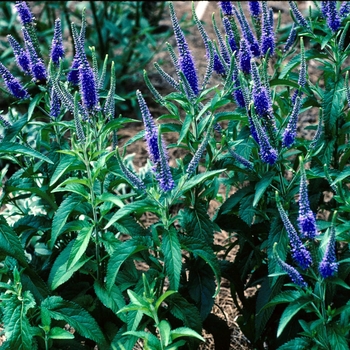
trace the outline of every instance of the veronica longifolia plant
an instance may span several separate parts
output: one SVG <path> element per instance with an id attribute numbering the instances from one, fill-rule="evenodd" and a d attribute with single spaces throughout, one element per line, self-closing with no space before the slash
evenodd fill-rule
<path id="1" fill-rule="evenodd" d="M 115 116 L 118 86 L 115 76 L 115 64 L 99 60 L 94 47 L 85 48 L 86 20 L 83 9 L 81 24 L 71 23 L 73 58 L 65 57 L 68 50 L 60 20 L 55 20 L 49 57 L 42 57 L 34 19 L 28 3 L 19 1 L 15 5 L 22 26 L 22 42 L 8 36 L 9 46 L 24 77 L 14 77 L 8 67 L 0 63 L 0 72 L 5 89 L 12 101 L 6 114 L 0 116 L 1 130 L 0 156 L 6 164 L 1 174 L 4 183 L 0 198 L 3 211 L 0 221 L 1 290 L 0 307 L 7 348 L 46 349 L 66 346 L 108 349 L 133 349 L 137 340 L 150 349 L 199 349 L 203 329 L 213 334 L 217 347 L 229 348 L 231 327 L 214 312 L 215 299 L 220 291 L 222 276 L 229 285 L 239 315 L 236 321 L 253 348 L 349 349 L 349 226 L 350 92 L 348 74 L 350 10 L 347 2 L 313 2 L 308 12 L 297 2 L 289 1 L 290 23 L 283 23 L 268 2 L 217 2 L 219 16 L 212 15 L 213 38 L 198 18 L 192 2 L 192 15 L 203 44 L 206 69 L 202 75 L 177 16 L 175 3 L 167 3 L 174 34 L 174 47 L 166 42 L 173 73 L 165 71 L 157 61 L 153 66 L 173 92 L 162 96 L 144 70 L 144 80 L 155 100 L 165 111 L 164 116 L 152 113 L 147 95 L 140 89 L 135 92 L 142 120 Z M 140 140 L 148 153 L 147 161 L 136 169 L 128 147 Z M 129 122 L 141 125 L 142 130 L 124 143 L 119 136 Z M 74 335 L 63 329 L 65 323 L 76 329 Z M 227 233 L 226 241 L 218 241 L 217 233 Z M 152 216 L 152 225 L 144 222 L 146 216 Z M 106 72 L 110 73 L 110 83 L 105 82 Z M 177 134 L 173 140 L 168 133 Z"/>

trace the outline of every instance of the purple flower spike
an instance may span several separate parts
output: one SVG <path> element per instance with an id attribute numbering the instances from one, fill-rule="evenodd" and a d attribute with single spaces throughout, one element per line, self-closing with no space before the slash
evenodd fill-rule
<path id="1" fill-rule="evenodd" d="M 334 32 L 338 31 L 341 25 L 341 22 L 340 17 L 337 11 L 337 2 L 335 1 L 328 1 L 327 12 L 327 23 L 330 29 Z"/>
<path id="2" fill-rule="evenodd" d="M 138 89 L 136 92 L 137 98 L 140 108 L 142 117 L 145 128 L 145 140 L 148 148 L 148 152 L 150 157 L 151 162 L 155 165 L 160 164 L 160 154 L 158 144 L 158 129 L 155 123 L 146 103 L 140 91 Z"/>
<path id="3" fill-rule="evenodd" d="M 97 85 L 93 71 L 90 66 L 85 53 L 80 36 L 78 36 L 76 28 L 74 23 L 72 23 L 73 37 L 74 42 L 78 58 L 79 58 L 79 74 L 80 90 L 82 97 L 83 105 L 90 111 L 94 112 L 99 109 L 98 102 Z"/>
<path id="4" fill-rule="evenodd" d="M 252 55 L 249 47 L 247 43 L 246 39 L 243 39 L 242 38 L 238 56 L 239 60 L 239 64 L 242 71 L 246 74 L 250 74 L 251 70 L 251 63 Z"/>
<path id="5" fill-rule="evenodd" d="M 230 22 L 228 18 L 227 17 L 223 17 L 223 23 L 226 34 L 228 38 L 228 43 L 232 51 L 233 52 L 238 51 L 238 47 L 235 39 L 233 30 Z"/>
<path id="6" fill-rule="evenodd" d="M 252 121 L 254 125 L 256 134 L 257 134 L 258 143 L 260 148 L 260 150 L 259 154 L 263 162 L 272 165 L 276 162 L 278 158 L 278 154 L 276 150 L 272 147 L 268 137 L 265 130 L 260 123 L 260 122 L 257 118 L 253 112 L 252 114 Z"/>
<path id="7" fill-rule="evenodd" d="M 20 83 L 10 72 L 0 61 L 0 74 L 4 80 L 6 86 L 8 91 L 10 92 L 10 94 L 19 99 L 24 99 L 29 98 L 29 95 L 27 91 Z"/>
<path id="8" fill-rule="evenodd" d="M 305 28 L 309 28 L 309 25 L 307 21 L 303 16 L 297 6 L 294 1 L 288 1 L 291 10 L 296 20 L 299 25 L 300 26 Z"/>
<path id="9" fill-rule="evenodd" d="M 288 148 L 292 146 L 295 140 L 297 132 L 297 126 L 298 116 L 300 111 L 301 105 L 301 100 L 299 96 L 297 96 L 296 99 L 292 112 L 290 116 L 288 124 L 283 134 L 282 143 L 283 147 L 287 147 Z"/>
<path id="10" fill-rule="evenodd" d="M 261 53 L 260 48 L 260 46 L 257 40 L 254 36 L 251 28 L 246 18 L 242 9 L 241 7 L 240 9 L 240 13 L 234 6 L 233 8 L 234 12 L 240 24 L 244 38 L 246 39 L 249 44 L 251 52 L 252 53 L 254 57 L 260 57 Z"/>
<path id="11" fill-rule="evenodd" d="M 159 137 L 159 142 L 160 159 L 160 163 L 158 167 L 157 165 L 156 172 L 156 178 L 162 191 L 166 192 L 170 191 L 175 187 L 175 183 L 172 176 L 170 168 L 168 162 L 168 155 L 167 155 L 165 146 L 161 137 Z"/>
<path id="12" fill-rule="evenodd" d="M 334 276 L 337 272 L 339 263 L 337 263 L 336 256 L 336 247 L 335 228 L 334 224 L 333 224 L 330 229 L 330 235 L 329 240 L 326 247 L 325 253 L 322 260 L 319 265 L 319 269 L 320 275 L 324 278 L 328 278 Z"/>
<path id="13" fill-rule="evenodd" d="M 16 1 L 15 7 L 18 13 L 21 22 L 25 27 L 25 25 L 33 22 L 33 16 L 26 2 L 27 1 Z"/>
<path id="14" fill-rule="evenodd" d="M 339 15 L 341 19 L 344 19 L 349 15 L 350 11 L 350 2 L 348 1 L 343 1 L 341 6 L 339 10 Z"/>
<path id="15" fill-rule="evenodd" d="M 287 273 L 293 282 L 294 283 L 300 287 L 303 288 L 307 288 L 307 283 L 306 283 L 301 275 L 296 269 L 285 262 L 276 254 L 275 255 L 275 256 L 279 266 L 281 267 L 283 271 Z"/>
<path id="16" fill-rule="evenodd" d="M 297 32 L 296 31 L 296 27 L 294 22 L 293 22 L 289 35 L 285 44 L 285 46 L 283 50 L 284 53 L 288 51 L 291 48 L 295 41 Z"/>
<path id="17" fill-rule="evenodd" d="M 172 2 L 169 5 L 170 10 L 170 14 L 175 36 L 179 52 L 179 64 L 180 68 L 187 80 L 194 94 L 198 97 L 199 89 L 198 78 L 194 62 L 194 60 L 184 35 L 181 29 L 177 18 L 175 14 L 174 8 Z"/>
<path id="18" fill-rule="evenodd" d="M 288 235 L 290 241 L 291 249 L 291 253 L 294 261 L 304 270 L 310 267 L 312 263 L 312 259 L 310 254 L 303 244 L 298 235 L 295 229 L 289 220 L 288 216 L 279 200 L 277 202 L 277 207 L 281 217 L 283 223 Z"/>
<path id="19" fill-rule="evenodd" d="M 311 240 L 315 238 L 317 234 L 316 219 L 314 213 L 311 211 L 309 201 L 307 189 L 307 182 L 305 170 L 301 162 L 301 173 L 300 186 L 299 213 L 298 220 L 299 228 L 300 232 L 303 237 Z"/>
<path id="20" fill-rule="evenodd" d="M 224 16 L 233 16 L 233 7 L 231 1 L 219 1 L 218 3 Z"/>
<path id="21" fill-rule="evenodd" d="M 63 41 L 62 36 L 61 23 L 60 19 L 56 19 L 55 23 L 54 32 L 54 36 L 52 41 L 51 52 L 51 58 L 54 64 L 58 66 L 60 61 L 64 56 L 64 52 Z"/>
<path id="22" fill-rule="evenodd" d="M 190 175 L 195 171 L 204 152 L 208 143 L 209 139 L 210 132 L 207 132 L 207 133 L 204 139 L 199 147 L 195 153 L 187 168 L 186 172 Z"/>
<path id="23" fill-rule="evenodd" d="M 270 20 L 270 15 L 269 11 L 267 7 L 267 2 L 263 0 L 262 4 L 263 14 L 262 26 L 261 47 L 261 51 L 262 55 L 266 55 L 266 54 L 269 50 L 269 55 L 271 56 L 274 54 L 275 50 L 275 43 L 274 30 Z"/>
<path id="24" fill-rule="evenodd" d="M 250 13 L 252 17 L 257 18 L 259 18 L 262 12 L 261 10 L 260 1 L 248 1 L 248 8 Z"/>
<path id="25" fill-rule="evenodd" d="M 223 65 L 217 53 L 215 51 L 214 54 L 214 66 L 213 68 L 216 73 L 221 75 L 225 75 L 226 73 L 225 67 Z"/>
<path id="26" fill-rule="evenodd" d="M 22 30 L 24 36 L 24 40 L 27 51 L 29 53 L 30 63 L 31 74 L 34 82 L 38 84 L 45 84 L 47 80 L 47 75 L 46 68 L 43 61 L 38 55 L 34 47 L 34 45 L 30 36 L 27 30 L 23 27 Z"/>
<path id="27" fill-rule="evenodd" d="M 57 93 L 54 88 L 51 89 L 50 100 L 50 117 L 54 119 L 58 117 L 60 113 L 61 106 L 61 102 L 59 97 Z"/>
<path id="28" fill-rule="evenodd" d="M 328 5 L 329 1 L 321 1 L 320 4 L 321 2 L 320 10 L 321 8 L 321 13 L 324 18 L 327 18 L 328 14 Z"/>
<path id="29" fill-rule="evenodd" d="M 79 84 L 79 59 L 77 55 L 75 55 L 70 69 L 68 73 L 67 78 L 68 82 L 74 86 L 78 86 Z"/>
<path id="30" fill-rule="evenodd" d="M 264 118 L 273 116 L 273 111 L 270 98 L 269 93 L 265 86 L 262 85 L 258 69 L 256 65 L 255 61 L 251 60 L 251 71 L 253 82 L 252 96 L 256 113 L 259 117 Z"/>
<path id="31" fill-rule="evenodd" d="M 15 38 L 11 35 L 7 35 L 8 40 L 12 48 L 14 53 L 17 66 L 26 74 L 30 74 L 30 60 L 26 51 L 20 45 Z"/>

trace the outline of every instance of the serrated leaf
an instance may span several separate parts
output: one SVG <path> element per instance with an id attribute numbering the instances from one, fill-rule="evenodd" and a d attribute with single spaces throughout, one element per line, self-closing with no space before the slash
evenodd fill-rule
<path id="1" fill-rule="evenodd" d="M 51 328 L 49 333 L 48 334 L 48 338 L 51 339 L 74 339 L 74 334 L 71 333 L 61 328 L 57 327 L 52 327 L 54 328 Z"/>
<path id="2" fill-rule="evenodd" d="M 332 350 L 349 350 L 349 345 L 348 340 L 344 333 L 346 332 L 342 331 L 340 330 L 342 329 L 328 327 L 327 330 L 327 334 L 329 341 L 330 346 Z"/>
<path id="3" fill-rule="evenodd" d="M 167 299 L 168 307 L 171 314 L 183 322 L 184 325 L 198 332 L 201 332 L 202 326 L 202 322 L 197 307 L 190 303 L 182 296 L 178 293 L 170 295 Z"/>
<path id="4" fill-rule="evenodd" d="M 162 242 L 161 249 L 163 253 L 164 257 L 164 262 L 166 271 L 169 277 L 170 288 L 177 291 L 179 287 L 181 269 L 182 267 L 182 260 L 181 247 L 178 238 L 177 233 L 175 229 L 170 228 L 169 230 L 164 230 L 162 236 Z"/>
<path id="5" fill-rule="evenodd" d="M 341 172 L 333 181 L 330 185 L 331 187 L 333 186 L 340 181 L 341 181 L 346 178 L 350 176 L 350 166 L 346 167 L 345 168 L 345 169 L 341 171 Z"/>
<path id="6" fill-rule="evenodd" d="M 288 291 L 283 291 L 277 295 L 263 307 L 261 308 L 263 309 L 270 308 L 268 307 L 279 305 L 277 304 L 286 303 L 291 303 L 304 295 L 305 294 L 300 291 L 292 290 L 286 290 Z"/>
<path id="7" fill-rule="evenodd" d="M 68 270 L 72 269 L 74 265 L 75 265 L 85 252 L 87 248 L 94 228 L 93 226 L 88 226 L 90 227 L 85 227 L 80 230 L 77 236 L 71 249 L 69 258 L 67 262 L 67 270 Z"/>
<path id="8" fill-rule="evenodd" d="M 253 207 L 255 207 L 258 203 L 264 193 L 271 183 L 275 175 L 275 172 L 271 172 L 273 171 L 266 173 L 260 181 L 256 183 L 255 188 L 255 194 L 253 203 Z"/>
<path id="9" fill-rule="evenodd" d="M 53 164 L 53 163 L 50 159 L 38 152 L 28 147 L 21 144 L 10 142 L 0 142 L 0 157 L 2 153 L 3 154 L 8 155 L 6 154 L 11 154 L 15 155 L 19 154 L 24 156 L 37 158 L 51 164 Z"/>
<path id="10" fill-rule="evenodd" d="M 71 269 L 67 269 L 68 262 L 73 244 L 76 242 L 73 239 L 61 252 L 56 259 L 51 269 L 48 279 L 48 284 L 51 290 L 54 290 L 64 283 L 77 271 L 91 258 L 81 258 Z"/>
<path id="11" fill-rule="evenodd" d="M 217 284 L 215 294 L 214 292 L 213 298 L 215 298 L 219 292 L 220 288 L 220 281 L 221 277 L 220 272 L 220 266 L 218 262 L 217 258 L 213 250 L 208 246 L 206 242 L 200 240 L 192 237 L 187 237 L 183 236 L 179 238 L 182 248 L 202 258 L 205 262 L 209 264 L 215 275 Z"/>
<path id="12" fill-rule="evenodd" d="M 82 336 L 86 338 L 90 339 L 94 341 L 102 348 L 108 348 L 108 346 L 104 336 L 99 326 L 93 317 L 84 309 L 79 305 L 73 302 L 64 300 L 58 296 L 51 296 L 46 299 L 42 302 L 42 306 L 49 310 L 51 318 L 58 320 L 62 320 L 66 322 L 78 332 Z"/>
<path id="13" fill-rule="evenodd" d="M 323 108 L 324 124 L 327 135 L 334 134 L 331 132 L 337 120 L 341 114 L 343 109 L 344 100 L 346 99 L 346 95 L 344 87 L 344 79 L 340 76 L 335 82 L 333 76 L 329 76 L 326 82 L 327 89 L 325 91 L 323 103 Z"/>
<path id="14" fill-rule="evenodd" d="M 171 328 L 169 322 L 165 320 L 161 320 L 158 326 L 159 331 L 161 340 L 163 347 L 168 345 L 170 341 Z"/>
<path id="15" fill-rule="evenodd" d="M 310 347 L 310 339 L 308 338 L 297 337 L 289 341 L 278 348 L 277 350 L 302 350 L 309 349 Z"/>
<path id="16" fill-rule="evenodd" d="M 215 224 L 211 221 L 204 204 L 198 202 L 194 208 L 186 208 L 179 214 L 181 215 L 179 219 L 181 225 L 189 236 L 192 236 L 204 240 L 209 244 L 213 244 L 214 234 L 214 228 Z"/>
<path id="17" fill-rule="evenodd" d="M 288 305 L 282 313 L 278 327 L 277 333 L 277 337 L 279 337 L 289 322 L 293 317 L 295 315 L 307 305 L 312 302 L 311 301 L 310 299 L 303 298 L 299 298 Z"/>
<path id="18" fill-rule="evenodd" d="M 83 199 L 80 195 L 73 194 L 64 199 L 56 212 L 52 223 L 52 227 L 51 238 L 48 244 L 50 249 L 53 249 L 54 245 L 64 226 L 69 216 L 74 209 L 80 204 Z"/>
<path id="19" fill-rule="evenodd" d="M 51 191 L 52 193 L 59 192 L 67 192 L 74 193 L 79 195 L 87 200 L 89 199 L 89 194 L 86 190 L 84 186 L 78 183 L 70 183 L 66 185 L 61 185 L 57 187 Z"/>
<path id="20" fill-rule="evenodd" d="M 193 118 L 192 114 L 186 114 L 186 116 L 181 128 L 181 130 L 177 144 L 180 145 L 185 136 L 188 135 L 188 131 L 190 127 L 193 120 Z"/>
<path id="21" fill-rule="evenodd" d="M 127 204 L 118 210 L 112 217 L 104 228 L 105 229 L 109 228 L 112 225 L 117 221 L 122 218 L 132 213 L 134 213 L 141 214 L 146 212 L 149 211 L 153 213 L 158 213 L 157 204 L 152 201 L 148 199 L 143 199 L 145 200 L 141 200 Z"/>
<path id="22" fill-rule="evenodd" d="M 229 213 L 232 210 L 240 203 L 241 199 L 247 195 L 248 194 L 254 192 L 254 188 L 251 186 L 247 186 L 240 189 L 228 198 L 222 205 L 219 210 L 219 214 L 222 215 Z"/>
<path id="23" fill-rule="evenodd" d="M 13 230 L 7 223 L 4 217 L 0 216 L 0 252 L 1 252 L 16 259 L 24 266 L 28 265 L 27 259 L 24 253 L 24 250 L 21 244 L 17 235 Z"/>
<path id="24" fill-rule="evenodd" d="M 147 349 L 158 350 L 162 350 L 160 341 L 156 336 L 149 332 L 143 331 L 128 331 L 123 334 L 124 335 L 131 335 L 140 338 L 144 340 L 145 344 L 147 344 Z"/>
<path id="25" fill-rule="evenodd" d="M 51 177 L 50 184 L 50 186 L 53 186 L 61 177 L 61 176 L 65 174 L 69 168 L 76 167 L 82 163 L 76 159 L 76 158 L 69 155 L 63 155 L 60 160 L 56 167 L 54 172 Z"/>
<path id="26" fill-rule="evenodd" d="M 114 284 L 112 287 L 110 292 L 107 291 L 104 286 L 103 286 L 97 281 L 95 281 L 94 285 L 94 289 L 97 296 L 104 306 L 105 306 L 110 309 L 124 322 L 126 322 L 126 318 L 125 314 L 121 313 L 117 312 L 124 307 L 126 305 L 124 297 L 118 286 Z"/>
<path id="27" fill-rule="evenodd" d="M 185 327 L 180 327 L 171 331 L 171 339 L 174 340 L 178 338 L 179 337 L 187 336 L 192 337 L 199 339 L 204 342 L 205 340 L 203 337 L 193 330 L 189 328 Z"/>
<path id="28" fill-rule="evenodd" d="M 245 197 L 241 199 L 239 210 L 239 217 L 250 226 L 252 225 L 254 217 L 256 213 L 255 209 L 253 205 L 253 201 L 255 197 L 255 194 L 252 194 Z"/>
<path id="29" fill-rule="evenodd" d="M 192 177 L 187 181 L 185 183 L 181 189 L 181 192 L 184 193 L 200 183 L 210 178 L 216 176 L 214 175 L 220 174 L 225 171 L 225 169 L 221 169 L 219 170 L 207 171 L 207 172 L 196 175 Z"/>
<path id="30" fill-rule="evenodd" d="M 123 242 L 119 245 L 119 249 L 114 252 L 109 261 L 107 267 L 106 284 L 107 282 L 107 290 L 111 291 L 113 285 L 114 285 L 116 277 L 121 266 L 126 259 L 140 251 L 145 250 L 151 245 L 149 239 L 146 237 L 141 237 L 137 239 L 131 239 Z"/>
<path id="31" fill-rule="evenodd" d="M 4 334 L 6 338 L 4 345 L 7 349 L 26 350 L 32 349 L 33 345 L 33 331 L 29 321 L 26 315 L 29 309 L 33 308 L 35 305 L 34 299 L 30 292 L 26 290 L 20 299 L 15 294 L 5 301 L 1 301 L 5 303 L 1 322 L 4 324 Z"/>
<path id="32" fill-rule="evenodd" d="M 213 272 L 210 267 L 210 266 L 204 263 L 203 260 L 199 260 L 194 264 L 192 264 L 189 272 L 188 285 L 188 292 L 191 297 L 191 299 L 195 301 L 200 312 L 201 319 L 203 320 L 207 317 L 211 310 L 214 303 L 213 295 L 215 294 L 215 290 L 216 286 Z"/>

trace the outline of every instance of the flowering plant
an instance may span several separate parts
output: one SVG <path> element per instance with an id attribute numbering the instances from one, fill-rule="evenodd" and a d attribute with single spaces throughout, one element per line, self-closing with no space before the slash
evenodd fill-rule
<path id="1" fill-rule="evenodd" d="M 202 330 L 213 334 L 217 347 L 229 349 L 230 331 L 226 322 L 211 312 L 223 278 L 230 283 L 232 298 L 240 313 L 237 323 L 255 349 L 347 349 L 349 340 L 349 218 L 349 117 L 350 91 L 346 64 L 350 49 L 347 41 L 350 7 L 348 2 L 316 1 L 306 17 L 290 0 L 291 25 L 287 29 L 274 24 L 274 14 L 267 1 L 249 2 L 245 12 L 240 2 L 218 1 L 223 31 L 212 16 L 216 38 L 210 38 L 192 6 L 192 15 L 206 50 L 207 68 L 203 77 L 199 76 L 193 55 L 179 23 L 173 2 L 167 3 L 178 52 L 167 42 L 167 48 L 177 76 L 172 76 L 155 63 L 155 68 L 174 91 L 162 97 L 144 70 L 144 80 L 157 103 L 168 111 L 162 116 L 153 116 L 142 91 L 135 92 L 142 120 L 115 115 L 115 104 L 121 99 L 116 93 L 115 62 L 98 62 L 94 47 L 90 47 L 91 63 L 85 49 L 86 18 L 83 11 L 80 30 L 75 23 L 71 24 L 75 58 L 66 61 L 60 19 L 56 20 L 49 59 L 42 56 L 35 29 L 35 21 L 26 2 L 16 1 L 16 9 L 21 20 L 24 47 L 12 36 L 8 37 L 16 62 L 30 82 L 24 84 L 0 62 L 0 72 L 7 92 L 17 100 L 0 119 L 3 126 L 0 157 L 8 162 L 1 173 L 4 183 L 1 195 L 2 215 L 0 219 L 1 294 L 0 309 L 6 339 L 3 349 L 51 349 L 66 348 L 132 349 L 140 341 L 144 349 L 197 349 L 204 340 Z M 146 166 L 136 171 L 127 147 L 143 138 L 149 156 Z M 121 146 L 117 133 L 131 122 L 142 122 L 145 128 Z M 313 137 L 303 137 L 298 129 L 300 115 L 317 112 L 317 123 L 309 126 Z M 186 155 L 170 165 L 169 148 L 181 148 Z M 322 77 L 308 75 L 308 62 L 319 62 Z M 219 245 L 214 238 L 221 229 L 230 233 L 226 243 Z M 164 135 L 168 132 L 178 133 L 176 144 L 166 144 Z M 155 222 L 148 227 L 143 224 L 143 215 L 154 214 Z M 209 213 L 211 201 L 219 202 L 219 208 L 212 217 Z M 14 173 L 8 176 L 9 163 L 16 167 Z M 209 86 L 215 75 L 221 83 Z M 105 92 L 106 71 L 111 75 Z M 236 252 L 233 261 L 228 258 L 233 248 Z M 249 287 L 256 291 L 247 297 Z M 74 329 L 74 334 L 67 331 L 68 325 Z"/>

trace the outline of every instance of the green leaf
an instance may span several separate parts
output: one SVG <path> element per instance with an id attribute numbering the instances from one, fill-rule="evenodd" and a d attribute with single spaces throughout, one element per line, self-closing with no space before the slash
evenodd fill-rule
<path id="1" fill-rule="evenodd" d="M 176 293 L 178 292 L 171 290 L 169 290 L 167 291 L 160 296 L 157 300 L 155 304 L 155 310 L 158 311 L 158 309 L 166 298 L 167 298 L 171 295 Z"/>
<path id="2" fill-rule="evenodd" d="M 127 204 L 118 210 L 112 217 L 104 228 L 105 229 L 109 228 L 112 225 L 117 221 L 122 218 L 132 213 L 134 213 L 141 214 L 146 212 L 149 211 L 153 213 L 158 213 L 157 204 L 154 202 L 148 199 L 143 199 L 145 200 L 141 200 Z"/>
<path id="3" fill-rule="evenodd" d="M 104 336 L 99 326 L 93 317 L 84 309 L 79 305 L 73 302 L 64 300 L 58 296 L 51 296 L 46 299 L 42 302 L 42 306 L 49 310 L 50 314 L 50 317 L 56 320 L 62 320 L 66 322 L 77 331 L 80 335 L 84 337 L 92 340 L 96 342 L 101 349 L 108 348 L 108 346 Z"/>
<path id="4" fill-rule="evenodd" d="M 163 347 L 168 345 L 170 341 L 171 328 L 169 322 L 165 320 L 161 320 L 158 326 L 159 331 L 161 340 Z"/>
<path id="5" fill-rule="evenodd" d="M 283 79 L 287 74 L 301 62 L 301 54 L 298 54 L 293 57 L 283 68 L 279 76 L 279 79 Z M 328 55 L 323 53 L 318 50 L 314 49 L 309 49 L 311 50 L 306 50 L 305 55 L 305 59 L 308 60 L 316 58 L 323 58 L 327 59 Z"/>
<path id="6" fill-rule="evenodd" d="M 166 271 L 169 277 L 170 288 L 177 291 L 179 287 L 181 269 L 182 267 L 182 259 L 181 248 L 176 231 L 173 227 L 168 230 L 164 230 L 162 236 L 162 242 L 161 249 L 164 255 L 164 262 Z"/>
<path id="7" fill-rule="evenodd" d="M 271 171 L 271 172 L 266 173 L 262 179 L 255 185 L 255 194 L 253 203 L 253 207 L 255 207 L 258 203 L 264 193 L 271 183 L 275 175 L 275 172 Z"/>
<path id="8" fill-rule="evenodd" d="M 65 282 L 72 276 L 74 272 L 78 271 L 87 261 L 92 258 L 82 258 L 78 260 L 76 264 L 69 269 L 67 268 L 68 264 L 68 260 L 71 254 L 71 249 L 75 242 L 73 239 L 61 252 L 56 259 L 51 269 L 48 279 L 48 284 L 52 291 L 57 288 Z"/>
<path id="9" fill-rule="evenodd" d="M 350 166 L 346 167 L 345 168 L 342 172 L 341 170 L 341 172 L 333 181 L 330 185 L 331 186 L 333 186 L 340 181 L 341 181 L 346 178 L 350 176 Z"/>
<path id="10" fill-rule="evenodd" d="M 186 115 L 185 119 L 181 128 L 181 130 L 177 144 L 180 145 L 185 136 L 188 135 L 188 131 L 190 127 L 193 120 L 193 116 L 190 114 L 186 114 Z"/>
<path id="11" fill-rule="evenodd" d="M 62 201 L 62 202 L 55 214 L 53 219 L 52 226 L 51 238 L 48 243 L 50 249 L 53 249 L 54 245 L 64 226 L 69 216 L 74 209 L 80 204 L 83 199 L 80 195 L 72 194 Z"/>
<path id="12" fill-rule="evenodd" d="M 151 244 L 149 238 L 145 237 L 141 237 L 136 239 L 133 238 L 129 240 L 123 242 L 119 245 L 119 249 L 116 250 L 110 258 L 107 267 L 106 284 L 107 282 L 107 290 L 111 291 L 113 285 L 114 285 L 116 277 L 120 268 L 124 261 L 133 255 L 140 251 L 148 249 Z"/>
<path id="13" fill-rule="evenodd" d="M 261 309 L 265 309 L 270 307 L 275 306 L 282 303 L 291 303 L 304 295 L 305 294 L 300 291 L 292 290 L 286 290 L 288 291 L 283 291 L 276 296 Z"/>
<path id="14" fill-rule="evenodd" d="M 6 338 L 6 342 L 4 344 L 5 348 L 9 349 L 24 350 L 28 350 L 33 348 L 33 331 L 27 316 L 28 310 L 35 307 L 34 299 L 32 295 L 29 291 L 25 291 L 20 298 L 16 295 L 11 295 L 8 299 L 3 298 L 2 303 L 5 306 L 1 308 L 3 312 L 1 321 L 4 326 L 4 334 Z"/>
<path id="15" fill-rule="evenodd" d="M 327 327 L 327 333 L 330 345 L 331 350 L 349 350 L 349 344 L 345 332 L 335 326 L 334 328 L 329 327 L 328 329 Z"/>
<path id="16" fill-rule="evenodd" d="M 95 281 L 94 285 L 94 289 L 97 296 L 104 306 L 105 306 L 110 309 L 124 322 L 126 322 L 126 318 L 125 314 L 121 313 L 117 312 L 124 307 L 125 307 L 125 300 L 123 295 L 118 286 L 114 284 L 112 287 L 110 292 L 107 291 L 104 286 L 103 286 L 97 281 Z"/>
<path id="17" fill-rule="evenodd" d="M 194 337 L 204 342 L 205 340 L 201 335 L 189 328 L 185 327 L 180 327 L 171 331 L 171 339 L 174 340 L 178 338 L 179 337 L 187 336 L 192 337 Z"/>
<path id="18" fill-rule="evenodd" d="M 156 336 L 149 332 L 143 331 L 128 331 L 123 334 L 124 335 L 132 335 L 137 337 L 143 339 L 145 344 L 144 347 L 145 349 L 152 350 L 160 350 L 162 349 L 160 341 Z"/>
<path id="19" fill-rule="evenodd" d="M 255 198 L 255 194 L 251 194 L 241 199 L 239 210 L 239 215 L 242 220 L 250 226 L 252 225 L 254 217 L 256 213 L 256 211 L 253 205 L 253 199 Z"/>
<path id="20" fill-rule="evenodd" d="M 78 183 L 69 183 L 66 185 L 61 184 L 61 185 L 52 190 L 52 193 L 59 192 L 68 192 L 75 193 L 79 195 L 87 200 L 89 200 L 89 193 L 88 193 L 83 185 Z"/>
<path id="21" fill-rule="evenodd" d="M 67 270 L 71 270 L 74 266 L 79 260 L 85 252 L 88 246 L 94 227 L 92 226 L 82 228 L 83 229 L 79 232 L 77 237 L 74 241 L 74 243 L 71 249 L 69 258 L 67 262 Z"/>
<path id="22" fill-rule="evenodd" d="M 48 334 L 48 337 L 51 339 L 74 339 L 74 334 L 71 333 L 61 328 L 57 327 L 53 327 Z"/>
<path id="23" fill-rule="evenodd" d="M 283 312 L 281 316 L 277 332 L 277 337 L 279 337 L 287 325 L 294 315 L 295 315 L 306 306 L 310 303 L 311 303 L 311 300 L 307 298 L 300 298 L 296 300 L 289 304 Z"/>
<path id="24" fill-rule="evenodd" d="M 217 258 L 213 250 L 208 246 L 206 242 L 197 239 L 192 237 L 188 237 L 182 236 L 184 237 L 180 237 L 180 243 L 182 248 L 202 258 L 206 262 L 207 262 L 213 271 L 216 278 L 217 285 L 215 293 L 212 298 L 215 298 L 219 292 L 220 288 L 220 278 L 221 280 L 220 271 L 220 266 L 218 262 Z"/>
<path id="25" fill-rule="evenodd" d="M 297 337 L 289 341 L 278 348 L 277 350 L 300 350 L 311 349 L 310 346 L 310 339 L 308 338 Z"/>
<path id="26" fill-rule="evenodd" d="M 51 164 L 53 164 L 53 163 L 50 159 L 38 152 L 28 147 L 21 144 L 10 142 L 0 142 L 0 157 L 2 153 L 3 154 L 6 155 L 10 154 L 17 155 L 19 154 L 25 156 L 37 158 Z"/>
<path id="27" fill-rule="evenodd" d="M 220 174 L 225 171 L 225 169 L 221 169 L 219 170 L 207 171 L 204 173 L 199 174 L 192 177 L 187 181 L 184 184 L 181 189 L 180 189 L 182 193 L 184 193 L 200 183 L 210 178 L 216 176 L 214 175 Z"/>
<path id="28" fill-rule="evenodd" d="M 214 235 L 214 231 L 220 231 L 220 229 L 211 221 L 206 209 L 205 205 L 202 203 L 196 203 L 194 208 L 187 207 L 179 213 L 180 217 L 179 220 L 181 225 L 189 236 L 192 236 L 205 241 L 210 245 L 213 243 Z"/>
<path id="29" fill-rule="evenodd" d="M 182 296 L 178 293 L 170 295 L 167 299 L 168 307 L 171 314 L 175 317 L 182 321 L 185 326 L 190 328 L 200 333 L 202 329 L 202 322 L 199 313 L 198 309 L 195 305 L 190 303 Z"/>
<path id="30" fill-rule="evenodd" d="M 229 213 L 232 210 L 239 204 L 243 197 L 244 197 L 248 194 L 254 192 L 254 188 L 251 186 L 247 186 L 240 189 L 228 198 L 222 205 L 219 210 L 219 214 L 222 215 Z"/>
<path id="31" fill-rule="evenodd" d="M 199 310 L 200 314 L 202 320 L 206 319 L 212 308 L 214 303 L 213 295 L 215 294 L 215 288 L 216 288 L 214 275 L 209 265 L 208 265 L 203 260 L 199 259 L 192 263 L 189 273 L 188 282 L 188 292 L 192 299 L 196 304 Z"/>
<path id="32" fill-rule="evenodd" d="M 325 91 L 323 103 L 323 111 L 325 131 L 327 135 L 333 135 L 332 130 L 337 120 L 340 116 L 342 112 L 346 93 L 344 87 L 344 79 L 340 76 L 335 82 L 333 76 L 329 76 L 326 82 L 327 89 Z"/>
<path id="33" fill-rule="evenodd" d="M 81 162 L 76 159 L 76 158 L 69 155 L 62 155 L 59 162 L 56 167 L 54 172 L 51 177 L 50 184 L 50 186 L 53 186 L 61 177 L 63 175 L 67 172 L 67 170 L 74 168 L 74 169 L 82 164 Z"/>
<path id="34" fill-rule="evenodd" d="M 27 258 L 24 253 L 24 248 L 23 248 L 17 235 L 13 230 L 7 223 L 4 217 L 0 216 L 0 252 L 12 257 L 16 259 L 24 266 L 28 266 Z"/>

